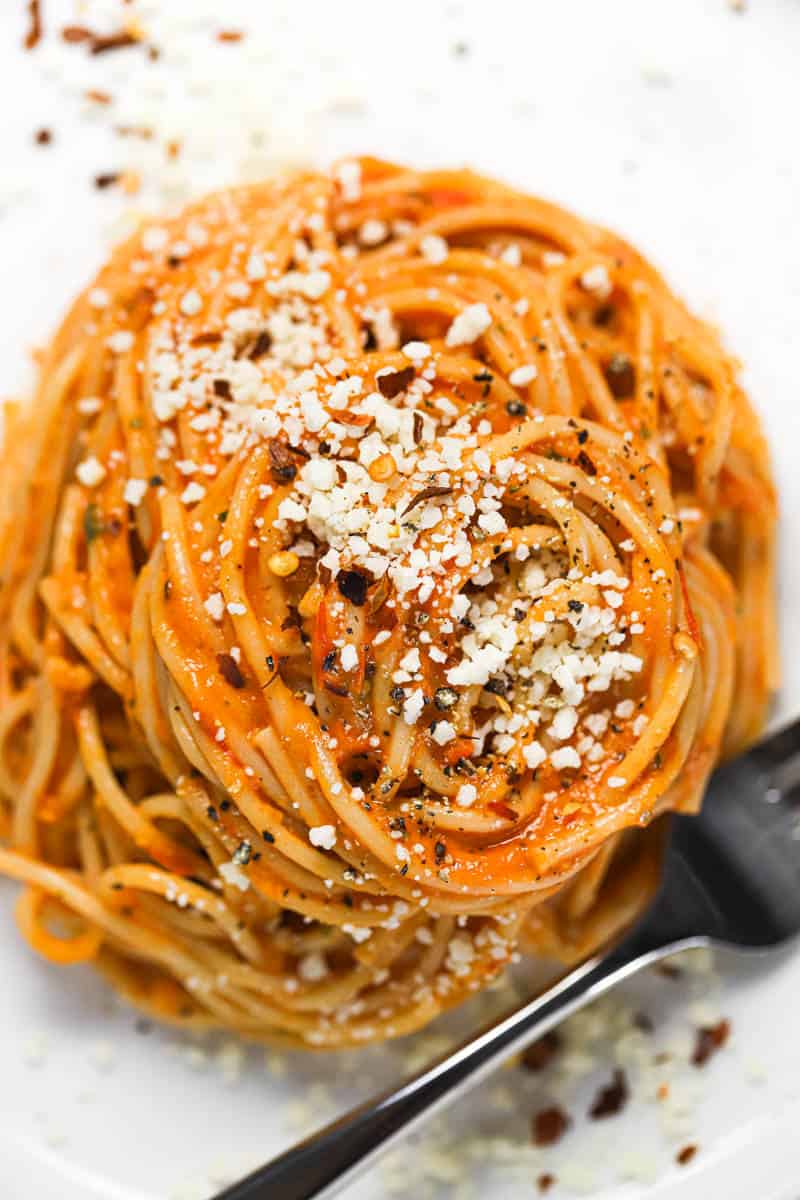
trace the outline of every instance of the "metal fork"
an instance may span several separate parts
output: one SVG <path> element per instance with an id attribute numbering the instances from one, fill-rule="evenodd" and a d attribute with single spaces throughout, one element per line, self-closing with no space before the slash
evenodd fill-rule
<path id="1" fill-rule="evenodd" d="M 743 950 L 763 950 L 781 945 L 800 931 L 800 719 L 716 771 L 709 785 L 701 815 L 674 817 L 665 854 L 662 884 L 653 904 L 619 943 L 576 968 L 539 996 L 489 1026 L 396 1087 L 363 1104 L 220 1193 L 214 1200 L 328 1200 L 346 1187 L 395 1141 L 479 1082 L 511 1056 L 548 1031 L 563 1018 L 641 969 L 685 948 L 723 945 Z"/>

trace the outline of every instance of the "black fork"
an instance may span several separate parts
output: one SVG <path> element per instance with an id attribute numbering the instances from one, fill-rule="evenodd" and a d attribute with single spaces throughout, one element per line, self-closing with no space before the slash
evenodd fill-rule
<path id="1" fill-rule="evenodd" d="M 360 1106 L 221 1193 L 215 1200 L 330 1200 L 395 1141 L 477 1083 L 510 1056 L 552 1028 L 557 1022 L 642 968 L 685 948 L 723 944 L 743 951 L 775 948 L 800 932 L 800 721 L 795 722 L 714 772 L 700 816 L 674 816 L 665 855 L 662 884 L 653 904 L 617 945 L 579 966 L 542 994 L 477 1034 L 404 1083 Z"/>

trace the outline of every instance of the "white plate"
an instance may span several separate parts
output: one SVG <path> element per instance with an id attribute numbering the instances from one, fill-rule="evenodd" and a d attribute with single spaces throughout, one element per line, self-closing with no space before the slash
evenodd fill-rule
<path id="1" fill-rule="evenodd" d="M 737 16 L 724 0 L 605 0 L 492 0 L 491 4 L 406 0 L 398 7 L 345 0 L 257 5 L 232 0 L 225 7 L 225 25 L 258 24 L 268 35 L 272 61 L 263 67 L 265 127 L 302 155 L 312 127 L 326 154 L 365 150 L 427 164 L 467 162 L 563 202 L 620 230 L 655 259 L 691 305 L 718 322 L 746 366 L 746 380 L 769 428 L 783 503 L 781 601 L 784 618 L 784 717 L 800 709 L 800 564 L 800 487 L 796 341 L 800 294 L 800 171 L 792 122 L 800 101 L 800 7 L 785 0 L 752 0 L 751 12 Z M 136 1033 L 136 1021 L 87 970 L 57 970 L 35 960 L 18 940 L 10 918 L 13 888 L 0 883 L 0 1062 L 0 1194 L 9 1200 L 155 1200 L 209 1195 L 215 1186 L 399 1073 L 407 1049 L 370 1050 L 357 1057 L 294 1056 L 280 1062 L 286 1078 L 266 1071 L 262 1053 L 250 1050 L 235 1084 L 238 1048 L 229 1044 L 206 1061 L 172 1033 Z M 539 1079 L 510 1072 L 449 1114 L 441 1137 L 469 1163 L 468 1176 L 488 1194 L 530 1198 L 539 1172 L 591 1171 L 597 1198 L 796 1200 L 800 1168 L 800 1042 L 795 1019 L 800 957 L 787 954 L 753 964 L 725 961 L 713 1005 L 733 1021 L 732 1045 L 702 1073 L 687 1067 L 678 1085 L 703 1084 L 683 1141 L 699 1142 L 700 1152 L 687 1168 L 673 1165 L 677 1141 L 663 1137 L 656 1104 L 636 1103 L 615 1120 L 590 1124 L 581 1119 L 559 1148 L 534 1160 L 525 1148 L 529 1115 L 546 1099 Z M 25 351 L 48 330 L 102 251 L 102 216 L 115 201 L 88 186 L 94 173 L 115 167 L 113 144 L 101 131 L 74 118 L 80 105 L 19 48 L 22 4 L 1 6 L 0 65 L 4 86 L 0 220 L 2 392 L 8 393 L 25 378 Z M 379 1170 L 349 1195 L 366 1200 L 401 1194 L 434 1200 L 468 1194 L 447 1184 L 450 1160 L 406 1148 L 396 1154 L 390 1180 Z M 681 984 L 635 981 L 614 1000 L 658 1014 L 657 1045 L 690 1028 Z M 102 79 L 123 100 L 126 86 L 123 55 L 92 63 L 72 51 L 72 92 Z M 483 1164 L 486 1148 L 470 1151 L 467 1130 L 516 1142 L 507 1165 Z M 635 1151 L 657 1167 L 655 1181 L 622 1182 L 618 1167 Z M 46 150 L 32 148 L 31 131 L 52 125 L 57 141 Z M 600 1065 L 579 1093 L 576 1113 L 609 1067 Z M 168 0 L 172 17 L 209 7 Z M 56 23 L 67 4 L 45 5 L 46 20 Z M 209 166 L 210 179 L 224 157 L 222 145 Z M 560 1183 L 551 1196 L 574 1194 Z"/>

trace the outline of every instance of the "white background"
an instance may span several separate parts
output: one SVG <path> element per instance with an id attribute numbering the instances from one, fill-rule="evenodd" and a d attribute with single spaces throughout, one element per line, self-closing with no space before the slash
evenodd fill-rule
<path id="1" fill-rule="evenodd" d="M 796 126 L 800 107 L 800 5 L 794 0 L 754 0 L 742 15 L 721 0 L 494 0 L 490 2 L 226 2 L 224 26 L 249 29 L 259 50 L 221 63 L 202 15 L 214 6 L 195 0 L 161 0 L 176 47 L 157 69 L 169 86 L 146 101 L 177 127 L 190 109 L 207 133 L 190 171 L 200 185 L 221 183 L 239 168 L 241 127 L 263 122 L 264 161 L 365 151 L 427 165 L 467 163 L 558 201 L 619 230 L 654 259 L 694 308 L 721 325 L 768 428 L 782 497 L 783 717 L 800 710 L 800 491 L 797 344 L 800 309 L 800 164 Z M 401 1069 L 398 1052 L 376 1051 L 345 1063 L 323 1057 L 289 1060 L 287 1080 L 275 1080 L 252 1051 L 239 1083 L 227 1085 L 217 1064 L 192 1069 L 180 1039 L 154 1030 L 145 1037 L 90 973 L 57 971 L 31 959 L 6 918 L 14 889 L 0 884 L 0 1063 L 0 1193 L 4 1198 L 142 1200 L 206 1194 L 239 1164 L 266 1155 Z M 90 62 L 84 52 L 46 45 L 31 56 L 20 51 L 23 4 L 5 2 L 0 13 L 0 269 L 0 395 L 11 395 L 28 377 L 28 351 L 48 334 L 72 293 L 87 281 L 125 204 L 90 185 L 95 173 L 116 168 L 120 150 L 104 121 L 85 120 L 81 89 L 105 85 L 129 110 L 145 103 L 131 51 Z M 725 962 L 722 996 L 714 1001 L 734 1022 L 734 1043 L 704 1074 L 694 1134 L 702 1149 L 692 1166 L 679 1170 L 649 1108 L 639 1105 L 601 1128 L 580 1122 L 557 1153 L 534 1166 L 520 1151 L 518 1169 L 491 1168 L 484 1194 L 531 1197 L 537 1172 L 567 1161 L 597 1167 L 597 1196 L 795 1200 L 800 1193 L 800 1038 L 796 1023 L 800 962 L 787 955 L 755 966 Z M 528 1117 L 537 1105 L 536 1084 L 507 1072 L 505 1110 L 480 1096 L 454 1109 L 445 1137 L 478 1129 L 525 1143 Z M 656 1183 L 621 1182 L 614 1167 L 614 1148 L 646 1145 L 659 1167 Z M 628 999 L 663 1011 L 663 1029 L 687 1027 L 678 994 L 645 981 L 628 990 Z M 407 1195 L 442 1200 L 457 1193 L 406 1150 Z M 382 1200 L 391 1194 L 379 1172 L 351 1196 Z M 56 135 L 52 147 L 35 148 L 31 131 L 46 124 Z M 72 9 L 55 0 L 44 9 L 51 26 Z M 762 1063 L 767 1079 L 755 1087 L 753 1062 Z M 122 6 L 109 0 L 102 6 L 115 20 Z"/>

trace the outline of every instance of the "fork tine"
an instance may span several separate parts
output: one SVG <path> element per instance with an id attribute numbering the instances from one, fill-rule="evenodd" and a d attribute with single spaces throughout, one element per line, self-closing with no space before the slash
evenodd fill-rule
<path id="1" fill-rule="evenodd" d="M 712 775 L 702 808 L 697 816 L 678 819 L 670 850 L 690 866 L 705 890 L 708 907 L 707 933 L 730 944 L 753 947 L 774 945 L 800 931 L 800 814 L 794 803 L 794 790 L 800 777 L 800 719 L 783 728 L 736 759 L 728 761 Z M 720 934 L 720 920 L 727 928 Z"/>
<path id="2" fill-rule="evenodd" d="M 750 749 L 745 756 L 769 776 L 769 785 L 784 794 L 800 780 L 800 718 L 773 733 Z"/>

